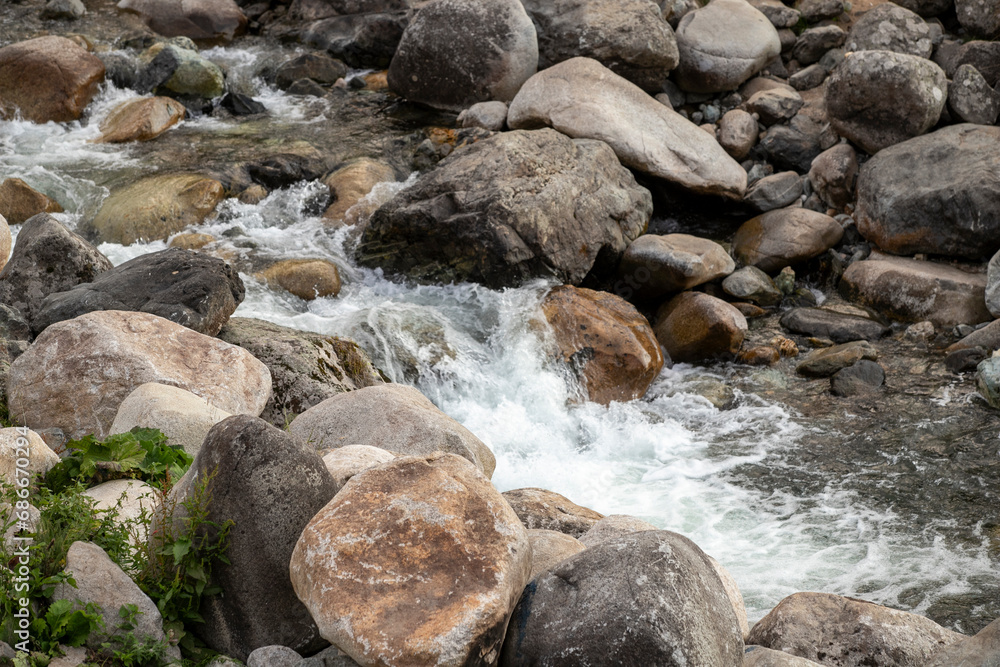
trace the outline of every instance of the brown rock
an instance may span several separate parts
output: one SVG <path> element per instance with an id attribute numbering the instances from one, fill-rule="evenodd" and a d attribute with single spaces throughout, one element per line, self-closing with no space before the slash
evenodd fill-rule
<path id="1" fill-rule="evenodd" d="M 338 169 L 323 179 L 323 183 L 330 189 L 331 203 L 323 215 L 324 220 L 343 220 L 348 209 L 353 206 L 373 189 L 375 185 L 381 182 L 395 180 L 395 173 L 390 165 L 367 158 L 363 158 Z"/>
<path id="2" fill-rule="evenodd" d="M 797 593 L 784 599 L 751 630 L 747 643 L 778 650 L 834 667 L 925 667 L 931 655 L 940 648 L 960 640 L 963 636 L 940 626 L 927 618 L 860 600 L 823 593 Z"/>
<path id="3" fill-rule="evenodd" d="M 165 97 L 151 97 L 127 101 L 114 109 L 100 125 L 102 135 L 99 142 L 108 143 L 122 143 L 134 141 L 147 141 L 157 137 L 184 118 L 186 110 L 183 104 L 171 98 Z"/>
<path id="4" fill-rule="evenodd" d="M 634 290 L 634 296 L 644 299 L 660 300 L 667 296 L 728 275 L 735 269 L 735 264 L 723 247 L 713 241 L 686 234 L 669 234 L 665 235 L 645 234 L 632 242 L 625 251 L 618 271 L 625 288 Z M 624 294 L 630 298 L 633 294 Z"/>
<path id="5" fill-rule="evenodd" d="M 758 646 L 747 646 L 742 667 L 818 667 L 820 663 L 791 655 L 782 651 L 778 651 Z"/>
<path id="6" fill-rule="evenodd" d="M 933 654 L 927 667 L 994 667 L 1000 664 L 1000 619 L 994 621 L 978 632 L 975 636 L 962 639 L 939 650 Z"/>
<path id="7" fill-rule="evenodd" d="M 196 40 L 229 42 L 233 37 L 243 33 L 248 21 L 234 0 L 121 0 L 118 4 L 119 8 L 137 13 L 150 29 L 161 35 L 168 37 L 184 36 Z"/>
<path id="8" fill-rule="evenodd" d="M 267 368 L 245 350 L 156 316 L 138 312 L 98 311 L 49 326 L 11 366 L 7 385 L 12 418 L 35 429 L 59 428 L 74 439 L 90 433 L 102 437 L 108 433 L 120 405 L 133 390 L 149 381 L 180 387 L 200 396 L 213 405 L 232 414 L 260 414 L 270 394 L 271 379 Z"/>
<path id="9" fill-rule="evenodd" d="M 856 151 L 848 144 L 838 144 L 822 153 L 813 160 L 808 176 L 811 185 L 825 203 L 833 208 L 842 209 L 846 204 L 854 202 L 854 189 L 859 170 Z"/>
<path id="10" fill-rule="evenodd" d="M 741 160 L 745 158 L 758 140 L 759 128 L 756 120 L 747 111 L 740 109 L 733 109 L 724 114 L 719 123 L 719 131 L 718 140 L 721 146 L 736 160 Z"/>
<path id="11" fill-rule="evenodd" d="M 663 366 L 663 357 L 651 327 L 644 317 L 627 301 L 610 293 L 569 286 L 561 286 L 552 290 L 541 303 L 542 310 L 554 333 L 561 360 L 570 365 L 577 374 L 589 399 L 606 405 L 613 401 L 627 401 L 642 397 Z"/>
<path id="12" fill-rule="evenodd" d="M 72 40 L 56 36 L 44 36 L 9 45 L 0 49 L 0 117 L 11 118 L 18 112 L 24 119 L 39 123 L 51 121 L 65 122 L 79 119 L 104 79 L 105 69 L 102 62 Z"/>
<path id="13" fill-rule="evenodd" d="M 877 351 L 866 341 L 855 341 L 816 350 L 805 357 L 796 367 L 796 372 L 809 377 L 829 377 L 844 368 L 851 366 L 861 360 L 875 361 L 878 357 Z"/>
<path id="14" fill-rule="evenodd" d="M 333 479 L 338 490 L 344 486 L 350 479 L 364 471 L 392 461 L 396 458 L 394 454 L 383 449 L 368 445 L 349 445 L 329 450 L 322 453 L 323 462 Z"/>
<path id="15" fill-rule="evenodd" d="M 554 530 L 579 538 L 605 516 L 595 511 L 576 504 L 558 493 L 538 488 L 523 488 L 504 492 L 503 496 L 511 506 L 526 528 Z"/>
<path id="16" fill-rule="evenodd" d="M 455 455 L 439 453 L 428 457 L 405 457 L 355 476 L 307 525 L 293 552 L 290 569 L 293 586 L 319 627 L 321 635 L 364 665 L 443 665 L 496 664 L 510 614 L 531 574 L 531 550 L 526 531 L 512 510 L 486 478 L 467 461 Z"/>
<path id="17" fill-rule="evenodd" d="M 876 255 L 869 259 L 851 264 L 843 274 L 839 288 L 845 298 L 870 307 L 890 318 L 907 322 L 932 321 L 936 326 L 972 325 L 993 320 L 985 304 L 986 275 L 969 273 L 951 266 L 912 259 Z"/>
<path id="18" fill-rule="evenodd" d="M 328 296 L 335 296 L 340 292 L 341 284 L 338 269 L 333 263 L 322 259 L 290 259 L 280 261 L 263 271 L 261 275 L 269 285 L 277 286 L 305 300 Z"/>
<path id="19" fill-rule="evenodd" d="M 199 250 L 205 246 L 216 241 L 215 237 L 211 235 L 202 233 L 181 233 L 171 238 L 167 247 L 175 247 L 187 250 Z"/>
<path id="20" fill-rule="evenodd" d="M 21 224 L 34 215 L 44 213 L 62 212 L 63 208 L 55 201 L 42 193 L 35 190 L 22 180 L 18 178 L 7 178 L 0 186 L 0 216 L 5 217 L 8 224 Z M 9 241 L 6 251 L 1 254 L 5 259 L 10 252 Z M 4 250 L 0 246 L 0 251 Z"/>
<path id="21" fill-rule="evenodd" d="M 735 356 L 739 350 L 748 327 L 745 317 L 733 306 L 717 298 L 699 292 L 683 292 L 659 308 L 654 329 L 657 338 L 674 362 L 694 362 Z"/>
<path id="22" fill-rule="evenodd" d="M 826 215 L 803 208 L 786 208 L 767 212 L 744 223 L 737 231 L 732 242 L 733 254 L 739 264 L 756 266 L 767 273 L 776 272 L 787 266 L 793 265 L 820 255 L 840 241 L 843 235 L 843 229 L 837 221 Z"/>
<path id="23" fill-rule="evenodd" d="M 748 349 L 741 350 L 737 357 L 737 362 L 749 365 L 762 366 L 769 366 L 775 364 L 780 360 L 781 356 L 778 350 L 770 346 L 759 346 Z"/>
<path id="24" fill-rule="evenodd" d="M 527 531 L 532 550 L 532 565 L 530 579 L 534 579 L 540 574 L 569 557 L 583 550 L 587 547 L 574 537 L 558 531 L 542 529 L 531 529 Z"/>

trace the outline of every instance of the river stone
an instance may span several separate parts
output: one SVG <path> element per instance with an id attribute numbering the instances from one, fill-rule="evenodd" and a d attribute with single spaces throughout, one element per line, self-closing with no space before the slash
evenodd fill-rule
<path id="1" fill-rule="evenodd" d="M 216 65 L 202 56 L 196 51 L 160 41 L 138 56 L 144 67 L 137 80 L 136 87 L 141 92 L 157 91 L 162 88 L 180 95 L 187 95 L 207 99 L 211 99 L 221 96 L 225 90 L 224 72 Z"/>
<path id="2" fill-rule="evenodd" d="M 827 205 L 841 210 L 846 204 L 854 202 L 855 184 L 859 170 L 856 151 L 848 143 L 842 143 L 828 149 L 814 159 L 808 173 L 809 181 L 813 189 Z"/>
<path id="3" fill-rule="evenodd" d="M 831 378 L 831 391 L 835 396 L 849 397 L 874 391 L 885 384 L 885 371 L 879 364 L 873 361 L 863 359 L 838 371 Z"/>
<path id="4" fill-rule="evenodd" d="M 60 457 L 50 449 L 38 434 L 31 430 L 13 427 L 9 428 L 0 428 L 0 481 L 6 484 L 15 485 L 17 480 L 16 463 L 17 459 L 26 457 L 23 451 L 18 453 L 18 449 L 27 449 L 28 464 L 25 470 L 30 473 L 43 475 L 60 462 Z M 26 442 L 17 443 L 23 438 Z"/>
<path id="5" fill-rule="evenodd" d="M 859 233 L 886 251 L 899 254 L 928 253 L 980 259 L 991 256 L 1000 248 L 1000 200 L 995 196 L 1000 180 L 1000 128 L 964 124 L 944 128 L 926 136 L 913 139 L 885 150 L 864 164 L 858 182 L 858 200 L 856 216 Z"/>
<path id="6" fill-rule="evenodd" d="M 126 433 L 136 427 L 155 428 L 167 435 L 170 445 L 179 445 L 193 457 L 197 455 L 208 432 L 217 423 L 230 416 L 229 412 L 217 408 L 201 397 L 178 387 L 157 383 L 144 383 L 130 393 L 121 404 L 109 430 L 109 434 Z"/>
<path id="7" fill-rule="evenodd" d="M 881 50 L 907 54 L 924 58 L 930 58 L 933 48 L 931 33 L 928 25 L 919 15 L 890 1 L 874 7 L 863 15 L 854 25 L 849 32 L 845 46 L 848 51 Z"/>
<path id="8" fill-rule="evenodd" d="M 990 40 L 1000 38 L 1000 16 L 995 0 L 955 0 L 955 7 L 959 22 L 970 34 Z"/>
<path id="9" fill-rule="evenodd" d="M 346 212 L 373 189 L 378 183 L 396 180 L 394 170 L 390 165 L 368 158 L 362 158 L 338 169 L 324 178 L 323 182 L 329 189 L 331 203 L 323 215 L 324 220 L 344 220 Z"/>
<path id="10" fill-rule="evenodd" d="M 758 646 L 747 646 L 744 654 L 743 667 L 818 667 L 820 663 L 791 655 L 782 651 L 778 651 Z"/>
<path id="11" fill-rule="evenodd" d="M 737 160 L 744 160 L 757 141 L 759 130 L 758 124 L 751 114 L 741 109 L 732 109 L 724 114 L 719 123 L 718 141 L 731 157 Z"/>
<path id="12" fill-rule="evenodd" d="M 538 36 L 539 70 L 575 57 L 590 57 L 648 92 L 659 92 L 669 72 L 677 66 L 679 57 L 676 39 L 670 25 L 661 18 L 659 8 L 648 0 L 524 0 L 524 6 L 535 25 Z"/>
<path id="13" fill-rule="evenodd" d="M 933 653 L 927 667 L 1000 667 L 1000 619 L 994 621 L 981 630 L 973 637 L 964 638 Z"/>
<path id="14" fill-rule="evenodd" d="M 797 24 L 800 19 L 800 13 L 797 9 L 788 6 L 779 0 L 748 0 L 749 4 L 766 16 L 771 23 L 778 29 L 787 28 L 791 28 Z"/>
<path id="15" fill-rule="evenodd" d="M 584 534 L 605 515 L 574 503 L 564 496 L 548 490 L 530 487 L 507 491 L 502 494 L 527 529 L 554 530 L 578 538 Z"/>
<path id="16" fill-rule="evenodd" d="M 768 128 L 759 144 L 775 167 L 794 170 L 803 173 L 808 171 L 812 162 L 828 145 L 824 145 L 826 140 L 824 135 L 829 131 L 829 124 L 819 124 L 805 114 L 799 113 L 786 125 L 779 125 Z"/>
<path id="17" fill-rule="evenodd" d="M 732 605 L 708 556 L 689 539 L 668 531 L 643 531 L 600 543 L 564 561 L 538 577 L 525 591 L 511 619 L 500 665 L 542 664 L 554 667 L 598 664 L 679 666 L 686 665 L 711 665 L 721 667 L 740 667 L 743 656 L 743 642 Z"/>
<path id="18" fill-rule="evenodd" d="M 834 667 L 924 667 L 935 651 L 962 638 L 961 634 L 945 629 L 927 618 L 860 600 L 823 593 L 796 593 L 784 599 L 752 629 L 747 643 L 778 650 Z"/>
<path id="19" fill-rule="evenodd" d="M 607 515 L 594 524 L 579 540 L 585 547 L 589 548 L 606 541 L 617 539 L 635 532 L 657 530 L 656 526 L 630 515 Z"/>
<path id="20" fill-rule="evenodd" d="M 514 512 L 483 474 L 462 457 L 439 452 L 426 457 L 408 456 L 355 476 L 307 525 L 295 548 L 290 568 L 294 589 L 318 623 L 322 636 L 364 665 L 415 664 L 455 665 L 495 664 L 510 614 L 531 574 L 531 550 L 527 534 Z"/>
<path id="21" fill-rule="evenodd" d="M 722 148 L 713 136 L 645 93 L 638 87 L 615 74 L 596 61 L 588 58 L 573 58 L 536 74 L 523 87 L 509 107 L 507 122 L 512 129 L 528 129 L 549 126 L 571 137 L 598 139 L 610 145 L 624 166 L 677 184 L 696 193 L 717 195 L 740 200 L 746 188 L 746 172 Z M 715 0 L 722 3 L 737 2 L 744 4 L 743 0 Z"/>
<path id="22" fill-rule="evenodd" d="M 77 602 L 73 607 L 80 610 L 88 603 L 97 604 L 105 621 L 105 627 L 91 634 L 86 641 L 88 647 L 98 650 L 103 642 L 111 641 L 117 646 L 121 640 L 115 638 L 115 634 L 120 636 L 118 611 L 121 607 L 128 604 L 135 605 L 138 610 L 134 629 L 130 631 L 140 644 L 146 641 L 166 642 L 161 615 L 156 605 L 120 567 L 112 561 L 101 547 L 88 542 L 76 541 L 69 546 L 64 569 L 76 582 L 76 588 L 65 582 L 57 584 L 52 593 L 52 600 L 66 599 Z"/>
<path id="23" fill-rule="evenodd" d="M 860 51 L 849 54 L 832 73 L 827 83 L 826 106 L 831 125 L 835 131 L 871 154 L 924 133 L 938 122 L 947 97 L 948 86 L 944 71 L 933 62 L 916 56 L 885 51 Z M 940 165 L 934 165 L 935 172 L 940 173 Z"/>
<path id="24" fill-rule="evenodd" d="M 774 273 L 784 268 L 818 256 L 839 243 L 843 235 L 843 229 L 837 221 L 824 214 L 802 208 L 786 208 L 767 212 L 746 222 L 737 231 L 732 240 L 732 253 L 739 264 L 755 266 L 768 273 Z"/>
<path id="25" fill-rule="evenodd" d="M 200 613 L 206 621 L 194 630 L 213 650 L 244 660 L 256 648 L 278 644 L 308 655 L 326 646 L 307 608 L 297 599 L 288 570 L 294 546 L 309 521 L 338 491 L 317 452 L 297 438 L 251 415 L 235 415 L 216 424 L 209 432 L 191 468 L 173 490 L 167 504 L 175 509 L 167 521 L 180 522 L 184 515 L 183 504 L 208 477 L 208 521 L 221 522 L 233 519 L 236 527 L 231 532 L 225 562 L 212 563 L 212 582 L 223 590 L 221 594 L 203 598 Z"/>
<path id="26" fill-rule="evenodd" d="M 507 109 L 506 103 L 498 101 L 477 103 L 462 111 L 457 118 L 458 126 L 464 128 L 476 127 L 495 132 L 502 131 L 506 123 Z"/>
<path id="27" fill-rule="evenodd" d="M 527 531 L 532 553 L 532 564 L 530 579 L 534 580 L 542 573 L 547 571 L 560 562 L 588 548 L 574 537 L 558 531 L 541 529 L 533 529 Z"/>
<path id="28" fill-rule="evenodd" d="M 782 292 L 777 289 L 768 275 L 756 267 L 752 266 L 746 266 L 736 271 L 722 281 L 722 287 L 725 292 L 736 299 L 748 301 L 765 307 L 777 305 L 783 297 Z"/>
<path id="29" fill-rule="evenodd" d="M 720 358 L 730 358 L 736 355 L 741 346 L 748 327 L 746 319 L 738 309 L 722 300 L 703 293 L 693 292 L 683 292 L 661 306 L 657 313 L 654 331 L 658 340 L 674 362 L 698 362 Z"/>
<path id="30" fill-rule="evenodd" d="M 187 113 L 183 104 L 168 97 L 151 97 L 127 101 L 115 108 L 100 124 L 102 135 L 99 141 L 105 143 L 122 143 L 134 141 L 148 141 L 157 137 L 183 119 Z"/>
<path id="31" fill-rule="evenodd" d="M 80 18 L 86 14 L 86 8 L 81 0 L 48 0 L 40 13 L 41 19 L 70 20 L 75 20 Z"/>
<path id="32" fill-rule="evenodd" d="M 325 259 L 285 259 L 277 262 L 261 272 L 260 277 L 271 286 L 283 289 L 304 300 L 309 301 L 322 297 L 336 296 L 341 288 L 340 276 L 336 265 Z"/>
<path id="33" fill-rule="evenodd" d="M 409 455 L 428 455 L 437 451 L 454 453 L 469 460 L 488 477 L 492 476 L 495 466 L 495 457 L 485 444 L 458 422 L 441 411 L 417 389 L 403 385 L 382 384 L 336 395 L 308 409 L 292 421 L 289 431 L 317 449 L 334 448 L 351 444 L 366 444 L 380 447 L 389 451 Z M 380 415 L 379 419 L 373 421 L 372 415 Z"/>
<path id="34" fill-rule="evenodd" d="M 311 22 L 298 32 L 298 37 L 303 43 L 325 51 L 354 68 L 388 68 L 408 23 L 407 11 L 387 11 L 371 13 L 348 13 L 344 15 L 334 16 Z M 397 8 L 411 4 L 406 2 L 390 3 Z M 351 10 L 349 2 L 344 9 Z"/>
<path id="35" fill-rule="evenodd" d="M 200 224 L 225 197 L 224 187 L 219 181 L 196 174 L 173 174 L 147 177 L 114 192 L 104 201 L 92 224 L 93 233 L 100 241 L 129 245 L 138 241 L 166 240 L 169 236 L 189 226 Z"/>
<path id="36" fill-rule="evenodd" d="M 745 107 L 748 112 L 757 114 L 761 123 L 766 126 L 777 124 L 791 119 L 804 105 L 804 100 L 798 92 L 776 88 L 768 90 L 757 92 L 745 102 Z"/>
<path id="37" fill-rule="evenodd" d="M 12 44 L 0 48 L 0 118 L 14 118 L 16 113 L 25 119 L 36 123 L 77 121 L 104 81 L 105 67 L 99 59 L 72 40 L 59 36 L 43 36 Z"/>
<path id="38" fill-rule="evenodd" d="M 745 200 L 758 210 L 764 212 L 786 207 L 798 201 L 803 193 L 802 180 L 798 173 L 793 171 L 786 171 L 762 178 L 752 184 L 746 193 Z"/>
<path id="39" fill-rule="evenodd" d="M 85 313 L 101 310 L 134 311 L 154 314 L 209 336 L 215 336 L 244 299 L 245 288 L 237 272 L 223 260 L 202 253 L 176 248 L 139 256 L 103 273 L 92 282 L 76 285 L 67 291 L 51 294 L 44 299 L 31 323 L 36 335 L 52 324 L 74 318 Z"/>
<path id="40" fill-rule="evenodd" d="M 247 23 L 246 18 L 234 0 L 121 0 L 117 6 L 122 9 L 137 13 L 148 27 L 160 35 L 171 37 L 185 36 L 195 40 L 228 42 L 245 31 Z"/>
<path id="41" fill-rule="evenodd" d="M 21 179 L 17 178 L 7 178 L 0 185 L 0 218 L 5 218 L 4 228 L 10 224 L 17 225 L 21 224 L 37 214 L 62 212 L 63 208 L 54 200 L 34 189 Z M 8 227 L 2 234 L 7 242 L 0 240 L 0 257 L 6 259 L 10 254 L 11 238 Z"/>
<path id="42" fill-rule="evenodd" d="M 628 244 L 645 231 L 652 212 L 651 194 L 639 185 L 604 142 L 566 137 L 550 129 L 499 133 L 458 150 L 376 211 L 364 232 L 358 249 L 359 261 L 425 280 L 479 282 L 495 288 L 514 285 L 538 276 L 547 276 L 568 284 L 578 284 L 592 271 L 611 273 Z"/>
<path id="43" fill-rule="evenodd" d="M 618 271 L 626 285 L 634 285 L 635 295 L 643 299 L 660 300 L 667 296 L 728 275 L 735 269 L 735 264 L 723 247 L 713 241 L 685 234 L 672 234 L 662 235 L 646 234 L 633 241 L 625 251 Z"/>
<path id="44" fill-rule="evenodd" d="M 791 57 L 803 65 L 808 65 L 820 61 L 827 52 L 843 45 L 848 35 L 839 26 L 829 25 L 805 30 L 798 38 L 791 52 Z"/>
<path id="45" fill-rule="evenodd" d="M 990 86 L 980 72 L 973 66 L 969 64 L 962 64 L 956 71 L 948 91 L 948 103 L 950 111 L 956 119 L 963 122 L 984 125 L 994 125 L 1000 112 L 1000 94 Z"/>
<path id="46" fill-rule="evenodd" d="M 50 215 L 44 213 L 34 216 L 26 221 L 19 232 L 11 257 L 0 272 L 0 302 L 17 310 L 29 321 L 33 319 L 45 297 L 50 294 L 67 290 L 78 284 L 95 280 L 98 275 L 112 268 L 112 263 L 92 245 L 76 234 L 70 231 Z"/>
<path id="47" fill-rule="evenodd" d="M 837 343 L 843 343 L 859 340 L 875 341 L 887 335 L 892 331 L 889 327 L 869 317 L 845 313 L 822 307 L 802 307 L 789 310 L 781 318 L 780 325 L 789 331 L 819 338 L 829 339 Z"/>
<path id="48" fill-rule="evenodd" d="M 219 339 L 243 348 L 266 365 L 270 372 L 273 391 L 260 417 L 282 429 L 298 415 L 327 399 L 342 393 L 383 383 L 382 378 L 363 349 L 353 341 L 339 337 L 298 330 L 251 318 L 232 318 L 219 333 Z"/>
<path id="49" fill-rule="evenodd" d="M 831 376 L 842 369 L 853 365 L 861 360 L 876 361 L 878 352 L 866 341 L 855 341 L 826 348 L 817 349 L 805 357 L 796 367 L 796 372 L 804 376 L 818 378 Z"/>
<path id="50" fill-rule="evenodd" d="M 541 309 L 552 330 L 558 350 L 556 357 L 576 374 L 588 399 L 606 406 L 614 401 L 625 402 L 642 397 L 663 366 L 663 356 L 651 326 L 632 304 L 611 293 L 569 286 L 559 286 L 550 291 L 541 303 Z"/>
<path id="51" fill-rule="evenodd" d="M 743 0 L 714 0 L 706 6 L 686 14 L 677 27 L 676 33 L 680 62 L 673 78 L 683 90 L 700 93 L 713 93 L 734 90 L 745 81 L 763 69 L 768 62 L 780 54 L 781 46 L 777 31 L 765 15 Z"/>
<path id="52" fill-rule="evenodd" d="M 11 366 L 7 386 L 12 418 L 33 428 L 61 428 L 71 439 L 94 433 L 99 439 L 107 435 L 121 403 L 136 387 L 147 382 L 158 382 L 180 387 L 198 395 L 219 408 L 231 413 L 260 414 L 269 396 L 271 381 L 267 368 L 246 351 L 151 314 L 119 311 L 98 311 L 49 326 Z"/>
<path id="53" fill-rule="evenodd" d="M 396 455 L 383 449 L 368 445 L 347 445 L 342 447 L 331 449 L 322 454 L 324 464 L 334 480 L 339 491 L 352 477 L 364 471 L 389 462 L 395 459 Z"/>
<path id="54" fill-rule="evenodd" d="M 388 84 L 391 91 L 410 100 L 433 107 L 458 112 L 476 102 L 494 100 L 511 101 L 524 82 L 538 69 L 538 47 L 534 25 L 519 0 L 433 0 L 419 9 L 406 28 L 388 70 Z"/>
<path id="55" fill-rule="evenodd" d="M 848 299 L 869 307 L 890 318 L 906 322 L 932 321 L 935 325 L 948 327 L 963 324 L 975 325 L 993 319 L 985 305 L 986 275 L 966 272 L 951 266 L 903 258 L 879 256 L 851 264 L 843 274 L 839 291 Z"/>
<path id="56" fill-rule="evenodd" d="M 345 78 L 348 74 L 348 68 L 344 63 L 324 53 L 313 52 L 299 55 L 284 62 L 275 71 L 274 78 L 276 86 L 283 90 L 288 90 L 291 85 L 302 78 L 310 79 L 317 83 L 329 85 L 336 83 L 338 79 Z"/>

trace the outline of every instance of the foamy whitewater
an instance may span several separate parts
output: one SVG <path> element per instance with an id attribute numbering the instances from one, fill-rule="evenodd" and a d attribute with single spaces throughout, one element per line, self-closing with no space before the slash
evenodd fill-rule
<path id="1" fill-rule="evenodd" d="M 576 400 L 579 390 L 550 359 L 550 349 L 537 306 L 550 285 L 540 283 L 496 292 L 477 285 L 420 286 L 387 280 L 380 272 L 354 265 L 350 229 L 333 231 L 303 212 L 323 186 L 303 184 L 275 192 L 257 206 L 226 200 L 214 218 L 197 229 L 217 236 L 237 226 L 264 252 L 277 258 L 329 258 L 340 267 L 344 286 L 339 296 L 306 302 L 243 275 L 248 294 L 235 316 L 262 318 L 282 325 L 356 339 L 393 381 L 411 384 L 487 443 L 498 458 L 494 482 L 501 490 L 531 486 L 550 489 L 601 512 L 630 514 L 689 537 L 731 571 L 743 592 L 751 621 L 758 619 L 786 595 L 807 589 L 850 595 L 920 612 L 942 597 L 980 590 L 983 580 L 997 580 L 985 548 L 947 545 L 932 525 L 911 525 L 891 514 L 875 512 L 839 479 L 829 479 L 823 492 L 802 498 L 777 489 L 769 493 L 744 482 L 740 466 L 760 464 L 794 473 L 784 454 L 809 443 L 817 428 L 781 407 L 738 391 L 734 408 L 721 410 L 686 388 L 708 376 L 725 382 L 729 368 L 665 368 L 644 399 L 606 407 Z M 95 212 L 108 193 L 100 176 L 137 168 L 133 148 L 88 143 L 98 135 L 97 125 L 113 106 L 136 94 L 108 88 L 92 107 L 88 121 L 65 125 L 0 122 L 0 178 L 19 177 L 62 202 L 69 212 L 55 216 L 72 228 Z M 230 76 L 286 123 L 323 123 L 322 108 L 303 111 L 301 101 L 265 87 L 252 73 L 262 57 L 259 52 L 216 48 L 206 54 L 228 65 Z M 99 247 L 115 264 L 167 247 L 157 242 L 127 246 L 105 244 Z M 191 120 L 207 133 L 238 121 Z M 384 200 L 403 185 L 386 185 L 373 195 Z"/>

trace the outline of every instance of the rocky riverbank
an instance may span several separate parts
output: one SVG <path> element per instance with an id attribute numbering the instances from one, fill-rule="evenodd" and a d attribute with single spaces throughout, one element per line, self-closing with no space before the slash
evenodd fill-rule
<path id="1" fill-rule="evenodd" d="M 136 0 L 27 0 L 4 4 L 0 22 L 0 112 L 6 120 L 0 166 L 0 305 L 10 420 L 32 431 L 2 430 L 5 482 L 16 483 L 15 461 L 27 447 L 32 473 L 53 470 L 69 442 L 155 426 L 194 460 L 166 496 L 141 482 L 86 482 L 96 510 L 107 511 L 126 489 L 116 520 L 136 528 L 155 553 L 174 550 L 194 513 L 204 536 L 228 535 L 225 559 L 211 560 L 213 594 L 199 600 L 200 622 L 164 623 L 170 609 L 119 551 L 80 540 L 57 548 L 78 588 L 59 583 L 54 596 L 98 605 L 106 618 L 130 603 L 142 612 L 138 635 L 161 647 L 151 663 L 186 659 L 259 665 L 337 664 L 991 665 L 997 659 L 999 600 L 995 422 L 1000 393 L 997 208 L 998 24 L 988 8 L 970 0 L 865 4 L 823 1 L 534 2 L 510 0 L 340 3 L 330 0 L 164 3 Z M 689 538 L 630 516 L 598 513 L 544 488 L 496 489 L 497 454 L 482 437 L 405 383 L 460 363 L 454 337 L 433 317 L 368 318 L 349 330 L 360 342 L 238 316 L 250 290 L 312 313 L 375 277 L 389 276 L 407 290 L 473 282 L 504 296 L 546 281 L 529 308 L 515 314 L 568 383 L 566 404 L 652 409 L 667 370 L 680 372 L 670 391 L 733 414 L 763 402 L 786 407 L 814 433 L 752 456 L 740 433 L 714 441 L 704 457 L 741 456 L 723 475 L 759 495 L 795 499 L 788 516 L 803 516 L 830 495 L 864 497 L 866 510 L 927 531 L 926 542 L 980 553 L 980 569 L 960 588 L 897 585 L 893 603 L 920 615 L 854 599 L 881 585 L 874 579 L 840 594 L 797 592 L 748 620 L 740 582 Z M 14 130 L 21 121 L 75 129 L 102 160 L 59 167 L 89 185 L 77 190 L 33 172 Z M 285 213 L 258 207 L 294 195 L 297 217 L 265 242 L 247 226 Z M 86 657 L 114 661 L 115 635 L 81 634 Z M 51 531 L 47 506 L 31 510 L 31 532 Z M 387 333 L 402 333 L 407 343 L 388 353 Z M 53 609 L 51 601 L 31 598 L 34 615 Z"/>

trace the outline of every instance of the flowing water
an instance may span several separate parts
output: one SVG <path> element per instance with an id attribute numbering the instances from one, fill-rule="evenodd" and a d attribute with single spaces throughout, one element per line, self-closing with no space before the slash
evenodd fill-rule
<path id="1" fill-rule="evenodd" d="M 486 442 L 498 457 L 494 481 L 501 490 L 529 486 L 548 488 L 604 513 L 627 513 L 688 536 L 728 568 L 741 586 L 751 621 L 758 619 L 786 595 L 805 590 L 835 592 L 928 614 L 957 629 L 973 632 L 1000 613 L 1000 575 L 995 547 L 997 468 L 989 466 L 950 512 L 920 506 L 907 489 L 940 486 L 947 476 L 965 473 L 948 468 L 949 455 L 933 456 L 918 448 L 907 453 L 906 442 L 916 430 L 934 435 L 947 420 L 947 396 L 937 397 L 945 416 L 922 423 L 901 413 L 887 419 L 907 424 L 892 447 L 831 407 L 826 414 L 800 414 L 763 389 L 782 384 L 777 376 L 760 371 L 748 382 L 745 371 L 733 366 L 665 368 L 644 399 L 606 407 L 578 400 L 578 389 L 550 359 L 549 344 L 536 307 L 550 285 L 539 283 L 497 292 L 472 284 L 420 286 L 384 278 L 381 272 L 353 265 L 353 237 L 349 228 L 330 229 L 314 214 L 325 187 L 303 183 L 276 191 L 257 206 L 228 199 L 199 230 L 227 240 L 230 253 L 285 258 L 328 257 L 339 265 L 345 286 L 339 296 L 306 301 L 267 287 L 246 273 L 247 297 L 236 313 L 298 328 L 355 338 L 392 380 L 412 384 Z M 19 177 L 63 203 L 68 212 L 55 216 L 72 228 L 93 216 L 111 189 L 144 173 L 194 164 L 217 166 L 269 142 L 307 141 L 328 154 L 398 157 L 413 147 L 413 122 L 362 96 L 337 102 L 291 97 L 265 86 L 258 73 L 275 55 L 264 49 L 215 48 L 206 54 L 227 68 L 230 81 L 265 104 L 268 120 L 193 119 L 149 144 L 121 146 L 93 144 L 99 122 L 115 104 L 136 94 L 107 85 L 82 122 L 63 125 L 0 121 L 0 178 Z M 129 246 L 105 244 L 99 247 L 115 264 L 167 246 L 160 241 Z M 971 435 L 980 459 L 995 460 L 997 428 L 985 429 L 986 420 Z M 703 396 L 705 387 L 729 387 L 733 397 L 720 409 Z M 405 184 L 384 184 L 372 196 L 385 199 Z"/>

